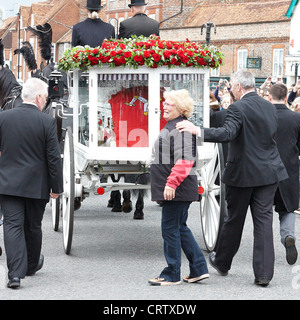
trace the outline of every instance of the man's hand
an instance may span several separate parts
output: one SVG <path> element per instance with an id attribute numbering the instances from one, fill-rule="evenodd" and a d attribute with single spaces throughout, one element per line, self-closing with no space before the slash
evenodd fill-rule
<path id="1" fill-rule="evenodd" d="M 183 120 L 183 121 L 177 123 L 175 128 L 179 130 L 179 132 L 183 132 L 186 131 L 194 135 L 198 135 L 200 129 L 191 122 L 187 120 Z"/>
<path id="2" fill-rule="evenodd" d="M 54 193 L 50 193 L 50 197 L 53 199 L 57 199 L 60 195 L 61 194 Z"/>
<path id="3" fill-rule="evenodd" d="M 172 188 L 168 186 L 165 186 L 164 193 L 164 200 L 170 200 L 174 199 L 175 195 L 175 189 Z"/>

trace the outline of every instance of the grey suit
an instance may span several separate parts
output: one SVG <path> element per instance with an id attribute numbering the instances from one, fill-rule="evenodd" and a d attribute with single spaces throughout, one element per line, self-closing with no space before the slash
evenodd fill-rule
<path id="1" fill-rule="evenodd" d="M 51 190 L 55 193 L 61 193 L 63 190 L 61 157 L 57 137 L 56 120 L 38 110 L 37 106 L 30 104 L 24 104 L 19 107 L 0 113 L 0 144 L 1 148 L 0 167 L 0 199 L 4 217 L 4 239 L 7 257 L 8 272 L 9 280 L 14 277 L 23 278 L 27 272 L 33 272 L 38 264 L 41 248 L 42 238 L 41 223 L 46 204 L 49 200 L 49 194 Z"/>
<path id="2" fill-rule="evenodd" d="M 222 228 L 216 251 L 215 263 L 223 270 L 229 270 L 234 256 L 238 250 L 247 211 L 250 205 L 254 226 L 254 236 L 253 267 L 256 280 L 264 280 L 269 281 L 273 278 L 274 266 L 274 252 L 272 226 L 273 209 L 272 208 L 275 192 L 279 181 L 288 178 L 285 167 L 281 159 L 274 139 L 277 129 L 277 110 L 271 103 L 260 97 L 254 91 L 248 93 L 240 100 L 229 106 L 223 127 L 218 128 L 204 129 L 204 141 L 229 142 L 227 162 L 222 178 L 226 186 L 226 197 L 228 205 L 228 218 Z"/>

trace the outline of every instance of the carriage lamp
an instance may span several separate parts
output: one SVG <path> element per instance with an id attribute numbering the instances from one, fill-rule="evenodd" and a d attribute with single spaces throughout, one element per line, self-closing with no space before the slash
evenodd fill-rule
<path id="1" fill-rule="evenodd" d="M 56 98 L 62 98 L 64 95 L 64 84 L 62 79 L 61 81 L 62 75 L 58 70 L 57 72 L 57 66 L 56 68 L 54 67 L 55 68 L 51 73 L 49 77 L 48 86 L 48 94 L 49 98 L 55 99 Z"/>

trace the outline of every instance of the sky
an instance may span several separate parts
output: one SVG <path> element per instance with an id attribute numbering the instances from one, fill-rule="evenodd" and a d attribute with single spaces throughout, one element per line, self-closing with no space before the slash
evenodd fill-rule
<path id="1" fill-rule="evenodd" d="M 33 3 L 36 3 L 44 1 L 42 0 L 0 0 L 0 8 L 2 9 L 3 13 L 3 19 L 5 19 L 8 17 L 13 16 L 17 14 L 20 6 L 23 5 L 29 6 Z"/>

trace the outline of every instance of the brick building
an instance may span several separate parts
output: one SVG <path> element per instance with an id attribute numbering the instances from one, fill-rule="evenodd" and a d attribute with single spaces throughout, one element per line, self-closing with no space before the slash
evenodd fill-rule
<path id="1" fill-rule="evenodd" d="M 52 39 L 53 43 L 53 48 L 54 60 L 58 60 L 58 51 L 56 46 L 58 42 L 67 32 L 71 30 L 72 26 L 80 20 L 80 11 L 78 3 L 81 0 L 49 0 L 47 1 L 40 2 L 30 5 L 32 6 L 21 6 L 19 10 L 19 15 L 6 19 L 0 27 L 0 36 L 3 40 L 5 51 L 5 58 L 6 62 L 17 78 L 26 81 L 30 74 L 22 56 L 14 55 L 14 50 L 19 47 L 19 39 L 21 47 L 23 41 L 29 41 L 34 49 L 34 51 L 37 62 L 39 68 L 42 62 L 46 65 L 41 56 L 41 51 L 38 45 L 38 39 L 32 32 L 28 30 L 29 26 L 33 27 L 39 25 L 45 24 L 47 22 L 51 24 L 53 35 Z M 70 44 L 64 44 L 64 48 L 70 46 Z"/>
<path id="2" fill-rule="evenodd" d="M 203 35 L 201 35 L 201 29 L 202 25 L 208 22 L 213 22 L 216 26 L 217 33 L 211 32 L 211 44 L 221 46 L 225 56 L 225 65 L 220 68 L 220 70 L 213 71 L 212 75 L 218 77 L 229 77 L 233 72 L 243 68 L 247 68 L 247 61 L 249 69 L 255 74 L 258 82 L 262 82 L 267 76 L 279 77 L 285 77 L 284 57 L 288 53 L 289 45 L 290 28 L 291 20 L 284 15 L 287 13 L 291 1 L 285 0 L 270 0 L 260 1 L 252 0 L 248 1 L 236 0 L 229 0 L 225 1 L 217 0 L 205 1 L 190 0 L 184 1 L 188 6 L 184 16 L 180 18 L 180 15 L 176 17 L 176 24 L 173 19 L 163 24 L 161 28 L 161 35 L 165 38 L 173 37 L 180 40 L 187 38 L 193 41 L 205 42 L 205 35 L 206 29 L 203 27 Z M 179 3 L 179 0 L 174 0 L 170 3 Z"/>

